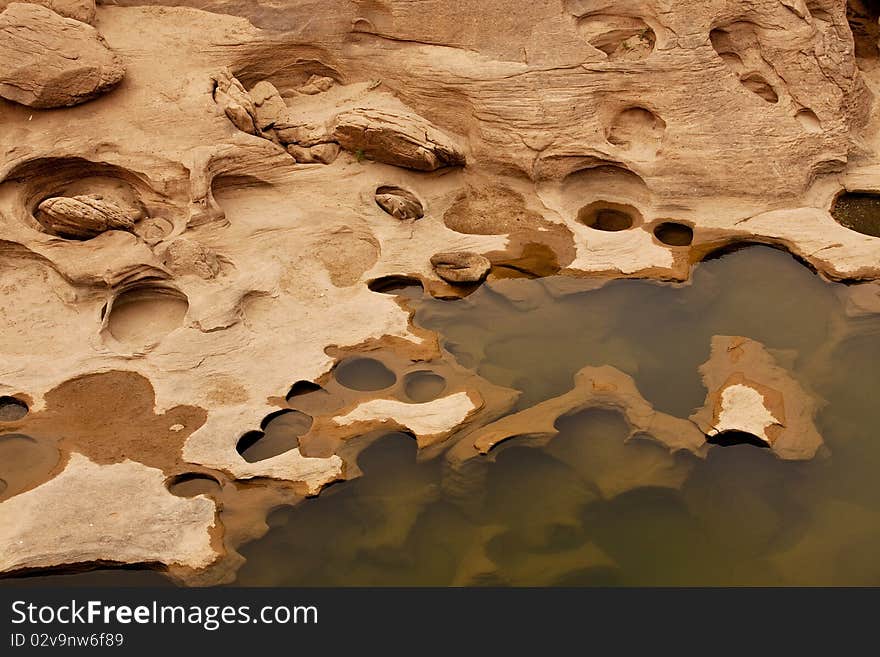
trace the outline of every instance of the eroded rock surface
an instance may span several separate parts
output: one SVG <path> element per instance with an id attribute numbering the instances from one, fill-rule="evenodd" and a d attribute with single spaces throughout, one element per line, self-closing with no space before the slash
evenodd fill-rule
<path id="1" fill-rule="evenodd" d="M 623 373 L 601 367 L 581 372 L 572 393 L 498 420 L 513 408 L 516 390 L 494 390 L 476 374 L 446 369 L 443 393 L 424 402 L 409 398 L 401 383 L 412 371 L 450 366 L 435 337 L 413 327 L 400 302 L 371 283 L 403 281 L 438 296 L 466 295 L 497 268 L 509 275 L 687 280 L 695 263 L 719 249 L 757 241 L 789 250 L 830 279 L 863 282 L 849 300 L 854 313 L 875 312 L 880 239 L 837 223 L 829 210 L 841 193 L 880 193 L 875 89 L 880 88 L 869 14 L 850 25 L 845 2 L 706 1 L 534 4 L 511 11 L 510 2 L 416 3 L 329 3 L 316 12 L 296 3 L 119 2 L 98 6 L 92 29 L 89 1 L 42 0 L 33 4 L 0 3 L 0 97 L 0 168 L 1 395 L 27 401 L 28 414 L 3 425 L 16 433 L 46 410 L 51 390 L 84 387 L 83 377 L 122 370 L 151 383 L 156 394 L 144 403 L 162 439 L 131 442 L 115 418 L 130 382 L 106 387 L 88 423 L 68 407 L 54 427 L 92 428 L 88 463 L 60 435 L 63 471 L 43 473 L 50 481 L 8 489 L 0 508 L 7 543 L 27 537 L 26 548 L 5 549 L 7 569 L 96 561 L 179 563 L 198 570 L 211 563 L 202 581 L 230 580 L 241 561 L 235 547 L 261 533 L 268 508 L 295 503 L 337 480 L 355 476 L 358 433 L 383 426 L 415 431 L 426 454 L 456 444 L 474 465 L 493 444 L 524 432 L 555 437 L 559 415 L 580 408 L 616 408 L 633 430 L 626 446 L 651 436 L 665 459 L 614 454 L 639 473 L 598 477 L 598 492 L 611 498 L 639 480 L 676 488 L 683 479 L 668 450 L 704 454 L 705 436 L 692 422 L 655 411 Z M 705 370 L 711 403 L 698 419 L 706 431 L 747 430 L 784 458 L 804 458 L 818 450 L 811 399 L 746 343 L 726 353 Z M 330 399 L 313 400 L 314 427 L 284 452 L 250 463 L 235 449 L 242 436 L 296 400 L 283 399 L 293 381 L 320 382 Z M 327 383 L 339 350 L 378 346 L 399 351 L 397 388 L 344 392 Z M 155 501 L 106 522 L 107 544 L 97 545 L 84 520 L 98 507 L 132 499 L 134 489 Z M 187 474 L 215 482 L 223 511 L 206 497 L 178 498 L 157 485 Z M 488 527 L 474 541 L 474 564 L 460 573 L 463 583 L 495 572 L 484 550 L 498 528 Z M 654 230 L 670 221 L 689 229 L 686 239 L 662 239 Z M 607 565 L 591 544 L 570 554 Z M 157 542 L 138 543 L 127 537 L 157 527 Z M 453 471 L 466 498 L 478 484 Z M 123 211 L 78 200 L 99 196 Z M 65 512 L 42 518 L 50 500 Z M 541 561 L 522 580 L 540 581 Z M 608 455 L 597 447 L 581 466 Z M 128 213 L 129 202 L 144 209 L 144 219 Z M 213 530 L 217 555 L 202 540 Z M 115 92 L 79 108 L 119 83 Z"/>
<path id="2" fill-rule="evenodd" d="M 706 435 L 717 438 L 727 435 L 745 434 L 763 441 L 781 458 L 797 460 L 813 458 L 824 443 L 814 424 L 814 417 L 820 405 L 816 399 L 804 390 L 793 376 L 779 366 L 760 343 L 743 337 L 713 336 L 710 359 L 699 368 L 709 392 L 704 406 L 691 417 Z"/>
<path id="3" fill-rule="evenodd" d="M 140 211 L 124 208 L 97 195 L 83 195 L 71 197 L 56 197 L 45 200 L 38 207 L 36 218 L 48 232 L 63 237 L 73 239 L 90 239 L 108 230 L 133 230 L 136 221 L 141 218 Z"/>
<path id="4" fill-rule="evenodd" d="M 183 498 L 171 494 L 165 487 L 163 471 L 130 461 L 109 465 L 98 465 L 81 455 L 73 454 L 63 471 L 54 479 L 8 500 L 0 506 L 0 567 L 2 571 L 104 561 L 125 564 L 159 563 L 193 569 L 203 569 L 219 557 L 211 544 L 211 531 L 215 524 L 215 503 L 206 497 Z"/>
<path id="5" fill-rule="evenodd" d="M 54 108 L 79 104 L 102 94 L 120 82 L 124 75 L 125 69 L 120 58 L 109 49 L 100 34 L 92 27 L 78 20 L 64 17 L 41 5 L 34 4 L 10 3 L 0 16 L 0 97 L 35 108 Z"/>

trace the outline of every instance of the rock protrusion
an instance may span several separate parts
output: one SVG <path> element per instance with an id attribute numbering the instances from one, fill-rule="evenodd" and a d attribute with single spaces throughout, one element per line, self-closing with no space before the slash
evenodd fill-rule
<path id="1" fill-rule="evenodd" d="M 257 112 L 254 101 L 243 86 L 232 74 L 228 69 L 224 68 L 212 75 L 212 79 L 214 84 L 213 95 L 214 100 L 237 129 L 252 135 L 261 135 L 258 125 Z"/>
<path id="2" fill-rule="evenodd" d="M 109 90 L 122 80 L 125 70 L 120 58 L 109 48 L 96 29 L 79 20 L 64 17 L 46 7 L 36 4 L 11 3 L 0 16 L 0 97 L 34 108 L 53 108 L 71 106 L 90 100 Z"/>
<path id="3" fill-rule="evenodd" d="M 471 252 L 448 252 L 436 254 L 429 259 L 435 271 L 440 278 L 449 283 L 455 285 L 472 284 L 481 282 L 491 270 L 491 262 L 482 255 Z"/>
<path id="4" fill-rule="evenodd" d="M 37 220 L 47 232 L 64 238 L 82 240 L 90 239 L 108 230 L 119 230 L 130 231 L 143 216 L 141 211 L 122 207 L 97 195 L 82 195 L 71 197 L 52 197 L 39 204 L 36 216 Z"/>
<path id="5" fill-rule="evenodd" d="M 370 159 L 387 164 L 422 171 L 432 171 L 447 166 L 463 166 L 466 160 L 464 154 L 452 140 L 432 124 L 416 114 L 383 109 L 361 107 L 340 113 L 334 119 L 332 132 L 333 138 L 344 149 Z"/>
<path id="6" fill-rule="evenodd" d="M 710 359 L 699 368 L 708 392 L 705 405 L 689 418 L 709 437 L 722 439 L 728 434 L 754 438 L 765 444 L 780 458 L 792 460 L 812 459 L 823 445 L 823 440 L 813 423 L 819 404 L 787 371 L 780 367 L 760 343 L 743 337 L 729 336 L 713 336 Z"/>

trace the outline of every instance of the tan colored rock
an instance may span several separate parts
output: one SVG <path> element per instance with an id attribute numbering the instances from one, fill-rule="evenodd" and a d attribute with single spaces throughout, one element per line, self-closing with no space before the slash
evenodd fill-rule
<path id="1" fill-rule="evenodd" d="M 383 186 L 378 188 L 375 195 L 376 203 L 386 212 L 397 219 L 414 221 L 424 217 L 424 211 L 421 203 L 415 195 L 408 191 L 399 187 L 393 186 Z"/>
<path id="2" fill-rule="evenodd" d="M 370 108 L 356 108 L 336 115 L 332 131 L 333 138 L 343 148 L 359 156 L 397 166 L 423 171 L 431 171 L 448 166 L 462 166 L 466 163 L 464 154 L 452 140 L 429 122 L 415 114 L 407 114 L 390 109 Z"/>
<path id="3" fill-rule="evenodd" d="M 164 264 L 175 273 L 181 275 L 195 275 L 205 279 L 213 279 L 220 271 L 220 263 L 215 253 L 196 241 L 184 238 L 177 238 L 169 243 L 165 250 L 163 260 Z"/>
<path id="4" fill-rule="evenodd" d="M 447 282 L 456 285 L 478 283 L 486 277 L 491 267 L 490 261 L 485 257 L 473 252 L 447 252 L 436 254 L 431 257 L 430 262 L 438 276 Z"/>
<path id="5" fill-rule="evenodd" d="M 760 343 L 743 337 L 713 336 L 710 359 L 700 367 L 704 383 L 709 392 L 705 403 L 691 418 L 705 434 L 711 437 L 742 433 L 754 436 L 767 444 L 773 452 L 783 459 L 801 460 L 814 458 L 824 443 L 813 422 L 820 403 L 804 390 L 790 374 L 780 367 Z"/>
<path id="6" fill-rule="evenodd" d="M 310 155 L 314 160 L 323 164 L 330 164 L 334 162 L 337 157 L 340 150 L 338 144 L 332 143 L 322 143 L 310 147 Z"/>
<path id="7" fill-rule="evenodd" d="M 332 139 L 327 129 L 324 125 L 316 123 L 289 123 L 283 121 L 275 124 L 275 131 L 278 138 L 282 144 L 297 145 L 304 148 L 308 148 L 320 144 L 329 142 Z"/>
<path id="8" fill-rule="evenodd" d="M 80 21 L 63 17 L 46 7 L 35 4 L 10 3 L 0 16 L 0 97 L 35 108 L 52 108 L 76 105 L 101 95 L 119 83 L 126 71 L 119 57 L 110 50 L 101 35 L 92 27 Z"/>
<path id="9" fill-rule="evenodd" d="M 307 82 L 296 90 L 300 93 L 307 95 L 314 95 L 329 90 L 335 83 L 332 78 L 325 76 L 311 75 Z"/>
<path id="10" fill-rule="evenodd" d="M 277 89 L 269 81 L 260 81 L 248 92 L 254 104 L 257 124 L 260 130 L 264 131 L 287 119 L 288 108 Z"/>
<path id="11" fill-rule="evenodd" d="M 500 442 L 515 436 L 527 436 L 545 440 L 558 434 L 556 419 L 570 412 L 594 408 L 619 411 L 631 428 L 632 434 L 646 434 L 672 451 L 687 450 L 699 456 L 704 455 L 707 448 L 703 434 L 691 422 L 656 411 L 641 395 L 631 377 L 610 366 L 593 367 L 589 366 L 581 369 L 575 376 L 573 389 L 567 393 L 501 419 L 474 432 L 468 439 L 479 452 L 486 453 Z"/>
<path id="12" fill-rule="evenodd" d="M 212 74 L 211 78 L 214 85 L 213 94 L 214 100 L 237 129 L 256 136 L 260 134 L 260 130 L 257 125 L 258 121 L 256 108 L 253 100 L 244 87 L 232 74 L 229 69 L 225 68 Z"/>
<path id="13" fill-rule="evenodd" d="M 95 0 L 17 0 L 29 3 L 42 5 L 52 10 L 62 16 L 90 24 L 94 24 L 96 11 Z M 0 0 L 0 13 L 10 4 L 16 0 Z"/>
<path id="14" fill-rule="evenodd" d="M 211 545 L 211 531 L 215 524 L 216 504 L 207 497 L 182 498 L 171 494 L 165 487 L 165 475 L 161 470 L 130 461 L 109 465 L 99 465 L 79 454 L 72 454 L 64 470 L 53 479 L 0 504 L 0 572 L 83 563 L 112 562 L 124 564 L 159 563 L 196 569 L 205 568 L 219 556 Z"/>
<path id="15" fill-rule="evenodd" d="M 132 230 L 136 221 L 142 217 L 139 211 L 123 208 L 96 195 L 83 195 L 72 197 L 55 197 L 47 199 L 39 205 L 35 217 L 47 232 L 70 239 L 90 239 L 108 230 Z"/>

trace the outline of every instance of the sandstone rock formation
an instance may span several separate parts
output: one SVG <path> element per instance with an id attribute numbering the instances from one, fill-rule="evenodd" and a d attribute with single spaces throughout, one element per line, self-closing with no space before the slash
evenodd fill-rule
<path id="1" fill-rule="evenodd" d="M 94 24 L 96 9 L 96 5 L 95 0 L 23 0 L 29 4 L 37 4 L 49 8 L 59 15 L 81 21 L 90 24 Z M 0 12 L 2 12 L 5 8 L 17 0 L 0 0 Z"/>
<path id="2" fill-rule="evenodd" d="M 470 252 L 446 252 L 436 254 L 431 257 L 431 263 L 438 275 L 444 280 L 453 284 L 466 284 L 477 283 L 484 279 L 489 271 L 491 264 L 488 259 L 476 253 Z"/>
<path id="3" fill-rule="evenodd" d="M 77 20 L 63 17 L 46 7 L 36 4 L 10 3 L 0 16 L 0 96 L 31 107 L 40 108 L 64 107 L 79 104 L 100 95 L 119 83 L 125 73 L 121 59 L 109 49 L 101 36 L 94 28 Z"/>
<path id="4" fill-rule="evenodd" d="M 72 239 L 90 239 L 107 230 L 131 230 L 140 217 L 137 211 L 123 209 L 111 201 L 104 200 L 101 196 L 92 194 L 70 197 L 55 197 L 47 199 L 38 206 L 36 219 L 49 233 Z"/>
<path id="5" fill-rule="evenodd" d="M 706 453 L 705 434 L 747 430 L 782 458 L 808 458 L 819 452 L 814 399 L 756 343 L 721 344 L 703 370 L 711 397 L 695 422 L 657 411 L 624 373 L 598 363 L 580 373 L 572 392 L 509 415 L 518 396 L 459 366 L 433 335 L 415 326 L 405 301 L 385 292 L 401 282 L 439 297 L 466 295 L 488 277 L 559 275 L 563 280 L 637 278 L 684 283 L 701 260 L 722 249 L 760 242 L 787 250 L 828 279 L 861 284 L 848 296 L 851 313 L 876 314 L 880 239 L 839 223 L 830 211 L 841 193 L 880 194 L 880 145 L 874 95 L 880 90 L 880 67 L 870 12 L 851 25 L 845 1 L 571 0 L 517 5 L 504 1 L 365 2 L 312 4 L 191 0 L 121 0 L 97 6 L 93 29 L 89 2 L 0 3 L 0 285 L 0 394 L 28 407 L 0 418 L 3 434 L 44 435 L 57 454 L 0 494 L 0 565 L 6 572 L 81 563 L 165 564 L 184 582 L 231 581 L 242 560 L 236 548 L 264 532 L 268 509 L 302 502 L 332 482 L 357 476 L 356 456 L 370 430 L 409 429 L 428 456 L 450 449 L 446 485 L 468 498 L 481 480 L 467 481 L 466 470 L 492 460 L 492 445 L 523 432 L 537 434 L 535 445 L 556 435 L 559 415 L 582 408 L 618 409 L 634 432 L 627 445 L 652 436 L 664 458 L 644 457 L 636 478 L 600 479 L 597 494 L 612 498 L 636 480 L 675 487 L 683 477 L 669 452 Z M 257 439 L 278 412 L 296 409 L 314 422 L 279 454 L 249 462 L 238 449 L 246 433 Z M 397 382 L 379 390 L 348 389 L 333 378 L 342 358 L 380 352 Z M 423 369 L 445 376 L 443 391 L 430 399 L 409 397 L 402 380 Z M 181 498 L 172 483 L 187 476 L 214 480 L 216 492 Z M 486 572 L 485 543 L 496 535 L 490 526 L 474 544 L 474 567 L 461 572 L 463 582 Z M 294 381 L 316 386 L 311 395 L 293 395 Z M 148 535 L 137 545 L 125 538 L 141 528 Z M 94 511 L 119 508 L 119 518 Z"/>
<path id="6" fill-rule="evenodd" d="M 790 374 L 778 366 L 760 343 L 743 337 L 713 336 L 710 359 L 700 368 L 708 393 L 705 405 L 691 418 L 708 436 L 718 438 L 728 435 L 746 434 L 766 443 L 781 459 L 811 459 L 823 445 L 823 441 L 814 424 L 814 417 L 819 405 L 814 396 L 807 393 Z"/>

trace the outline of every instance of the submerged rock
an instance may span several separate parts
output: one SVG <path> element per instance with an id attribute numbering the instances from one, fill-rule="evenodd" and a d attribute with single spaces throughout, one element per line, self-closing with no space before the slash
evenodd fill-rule
<path id="1" fill-rule="evenodd" d="M 0 97 L 35 108 L 52 108 L 76 105 L 100 95 L 120 82 L 125 72 L 122 62 L 109 48 L 97 30 L 81 21 L 63 17 L 46 7 L 35 4 L 11 3 L 0 16 Z"/>
<path id="2" fill-rule="evenodd" d="M 380 208 L 395 218 L 402 220 L 416 220 L 424 217 L 424 211 L 421 202 L 410 192 L 397 186 L 383 186 L 376 189 L 375 199 Z"/>
<path id="3" fill-rule="evenodd" d="M 483 280 L 491 269 L 491 262 L 482 255 L 471 252 L 448 252 L 435 254 L 430 261 L 437 275 L 445 281 L 452 284 L 466 284 L 477 283 Z"/>
<path id="4" fill-rule="evenodd" d="M 143 217 L 139 210 L 125 209 L 110 201 L 104 200 L 100 195 L 82 195 L 71 197 L 55 197 L 44 200 L 38 207 L 36 218 L 47 232 L 66 238 L 83 240 L 92 238 L 103 232 L 110 230 L 131 230 L 137 220 Z"/>
<path id="5" fill-rule="evenodd" d="M 814 417 L 819 405 L 786 370 L 780 367 L 760 343 L 744 337 L 728 336 L 713 336 L 710 359 L 699 368 L 708 392 L 705 405 L 690 417 L 710 439 L 722 440 L 727 436 L 732 436 L 742 442 L 764 443 L 781 458 L 795 460 L 812 459 L 823 445 L 823 441 L 814 424 Z"/>

